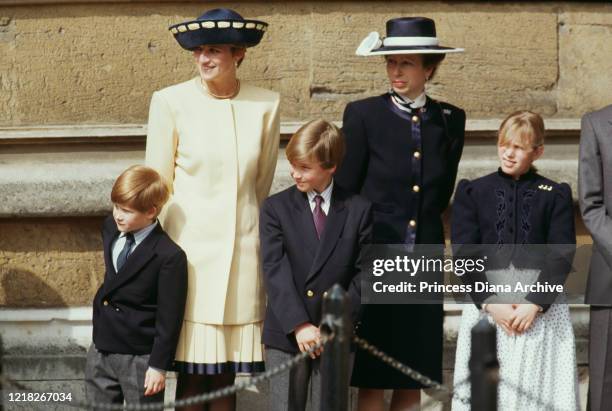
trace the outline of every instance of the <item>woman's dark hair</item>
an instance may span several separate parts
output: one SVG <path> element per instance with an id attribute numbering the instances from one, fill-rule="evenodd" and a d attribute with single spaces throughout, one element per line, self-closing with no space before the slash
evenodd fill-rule
<path id="1" fill-rule="evenodd" d="M 445 59 L 446 54 L 421 54 L 422 58 L 422 63 L 424 68 L 433 68 L 431 75 L 429 76 L 429 80 L 433 79 L 441 62 Z"/>

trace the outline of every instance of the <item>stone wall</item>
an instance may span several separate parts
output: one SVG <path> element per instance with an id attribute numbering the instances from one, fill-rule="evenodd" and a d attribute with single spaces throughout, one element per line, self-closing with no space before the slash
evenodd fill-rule
<path id="1" fill-rule="evenodd" d="M 190 54 L 178 48 L 166 26 L 199 15 L 205 8 L 233 7 L 245 16 L 269 21 L 270 27 L 260 46 L 250 50 L 239 72 L 241 79 L 281 92 L 283 129 L 290 134 L 297 124 L 317 116 L 339 121 L 346 102 L 386 91 L 387 84 L 382 57 L 356 58 L 353 50 L 371 30 L 384 34 L 385 20 L 402 15 L 423 15 L 435 18 L 442 43 L 467 49 L 465 53 L 448 56 L 427 92 L 466 109 L 468 116 L 468 134 L 458 178 L 473 178 L 494 170 L 497 164 L 492 138 L 501 118 L 520 107 L 542 112 L 551 132 L 544 158 L 537 164 L 543 174 L 571 184 L 575 199 L 579 121 L 583 113 L 612 103 L 612 3 L 595 2 L 288 1 L 197 2 L 120 0 L 106 4 L 92 0 L 0 0 L 0 323 L 5 355 L 4 373 L 39 391 L 70 391 L 83 400 L 82 374 L 85 348 L 90 342 L 90 303 L 102 279 L 103 263 L 99 228 L 104 214 L 110 212 L 109 194 L 112 181 L 126 166 L 143 161 L 144 131 L 151 92 L 197 75 Z M 582 400 L 586 391 L 588 306 L 573 307 L 572 316 L 576 336 Z M 458 307 L 445 307 L 444 383 L 452 381 L 454 347 L 460 315 Z M 282 145 L 272 191 L 277 191 L 291 184 Z M 239 405 L 262 410 L 267 389 L 259 386 L 261 395 L 254 391 L 240 394 Z M 578 243 L 587 245 L 591 240 L 577 212 Z M 32 409 L 29 403 L 15 409 Z"/>
<path id="2" fill-rule="evenodd" d="M 189 78 L 196 73 L 190 54 L 180 49 L 166 29 L 168 25 L 199 15 L 206 7 L 233 6 L 245 16 L 265 20 L 271 24 L 261 45 L 249 51 L 239 76 L 245 80 L 279 91 L 283 98 L 282 116 L 284 121 L 301 121 L 320 116 L 338 120 L 347 101 L 382 92 L 387 88 L 382 57 L 358 58 L 353 51 L 369 31 L 384 33 L 384 23 L 389 18 L 402 15 L 425 15 L 436 19 L 441 43 L 466 48 L 466 53 L 448 56 L 430 88 L 431 94 L 466 108 L 469 118 L 500 118 L 519 107 L 533 109 L 549 117 L 578 118 L 585 112 L 609 104 L 612 85 L 612 42 L 608 41 L 612 33 L 612 4 L 571 2 L 458 2 L 412 1 L 277 2 L 259 1 L 201 4 L 176 2 L 158 3 L 128 2 L 105 4 L 88 1 L 81 4 L 43 5 L 32 1 L 8 0 L 15 6 L 3 6 L 4 0 L 0 4 L 0 127 L 39 124 L 124 123 L 145 123 L 151 91 Z"/>

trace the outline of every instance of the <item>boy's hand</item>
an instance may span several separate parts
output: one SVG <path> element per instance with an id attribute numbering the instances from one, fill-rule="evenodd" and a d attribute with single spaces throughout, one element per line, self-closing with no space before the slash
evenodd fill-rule
<path id="1" fill-rule="evenodd" d="M 302 352 L 308 351 L 312 347 L 317 344 L 320 340 L 320 333 L 317 327 L 310 323 L 305 323 L 295 328 L 295 335 L 299 349 Z M 313 360 L 320 354 L 320 349 L 319 351 L 311 353 L 310 356 Z"/>
<path id="2" fill-rule="evenodd" d="M 165 389 L 165 374 L 150 367 L 146 370 L 144 386 L 145 390 L 144 395 L 149 396 L 156 394 L 161 391 Z"/>
<path id="3" fill-rule="evenodd" d="M 515 334 L 515 331 L 511 325 L 514 320 L 516 315 L 514 306 L 511 304 L 487 304 L 486 308 L 486 312 L 490 314 L 496 323 L 499 324 L 506 333 L 511 336 Z"/>
<path id="4" fill-rule="evenodd" d="M 528 330 L 532 325 L 537 315 L 540 311 L 540 306 L 533 304 L 518 304 L 514 305 L 515 309 L 515 316 L 513 320 L 510 324 L 510 327 L 514 329 L 517 333 L 522 333 Z"/>

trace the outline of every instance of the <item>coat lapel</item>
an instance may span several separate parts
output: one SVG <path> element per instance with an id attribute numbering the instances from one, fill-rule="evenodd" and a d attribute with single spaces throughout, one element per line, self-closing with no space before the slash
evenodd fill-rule
<path id="1" fill-rule="evenodd" d="M 306 249 L 313 257 L 317 251 L 319 240 L 317 236 L 312 213 L 309 207 L 307 196 L 294 187 L 294 193 L 293 198 L 296 221 L 298 228 L 297 232 L 304 233 L 304 243 Z"/>
<path id="2" fill-rule="evenodd" d="M 307 281 L 318 272 L 329 258 L 333 251 L 339 239 L 346 221 L 348 212 L 345 206 L 343 192 L 335 185 L 332 194 L 332 200 L 330 206 L 329 214 L 326 221 L 325 229 L 319 243 L 315 257 L 307 278 Z"/>
<path id="3" fill-rule="evenodd" d="M 150 260 L 155 256 L 154 248 L 160 236 L 163 231 L 160 224 L 158 223 L 154 230 L 140 243 L 128 258 L 124 266 L 110 280 L 105 290 L 105 295 L 110 293 L 132 279 L 136 275 L 140 272 L 141 268 Z"/>

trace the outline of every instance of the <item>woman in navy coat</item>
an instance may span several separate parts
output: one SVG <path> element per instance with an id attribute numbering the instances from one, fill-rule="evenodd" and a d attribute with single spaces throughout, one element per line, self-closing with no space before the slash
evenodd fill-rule
<path id="1" fill-rule="evenodd" d="M 343 129 L 347 144 L 346 156 L 336 178 L 342 186 L 367 198 L 373 203 L 373 241 L 379 244 L 444 244 L 444 234 L 441 216 L 448 205 L 454 187 L 458 165 L 463 147 L 465 124 L 465 111 L 447 103 L 436 101 L 425 94 L 425 85 L 434 75 L 445 54 L 464 50 L 439 46 L 434 21 L 423 17 L 408 17 L 389 20 L 387 24 L 387 37 L 380 41 L 378 33 L 370 33 L 358 48 L 357 55 L 384 55 L 391 88 L 388 93 L 347 104 L 344 112 Z M 367 305 L 364 310 L 358 334 L 395 358 L 437 381 L 442 379 L 443 307 L 438 305 Z M 406 409 L 419 401 L 421 384 L 386 365 L 363 351 L 357 350 L 351 384 L 360 388 L 359 410 L 383 409 L 383 389 L 394 389 L 391 409 Z"/>

